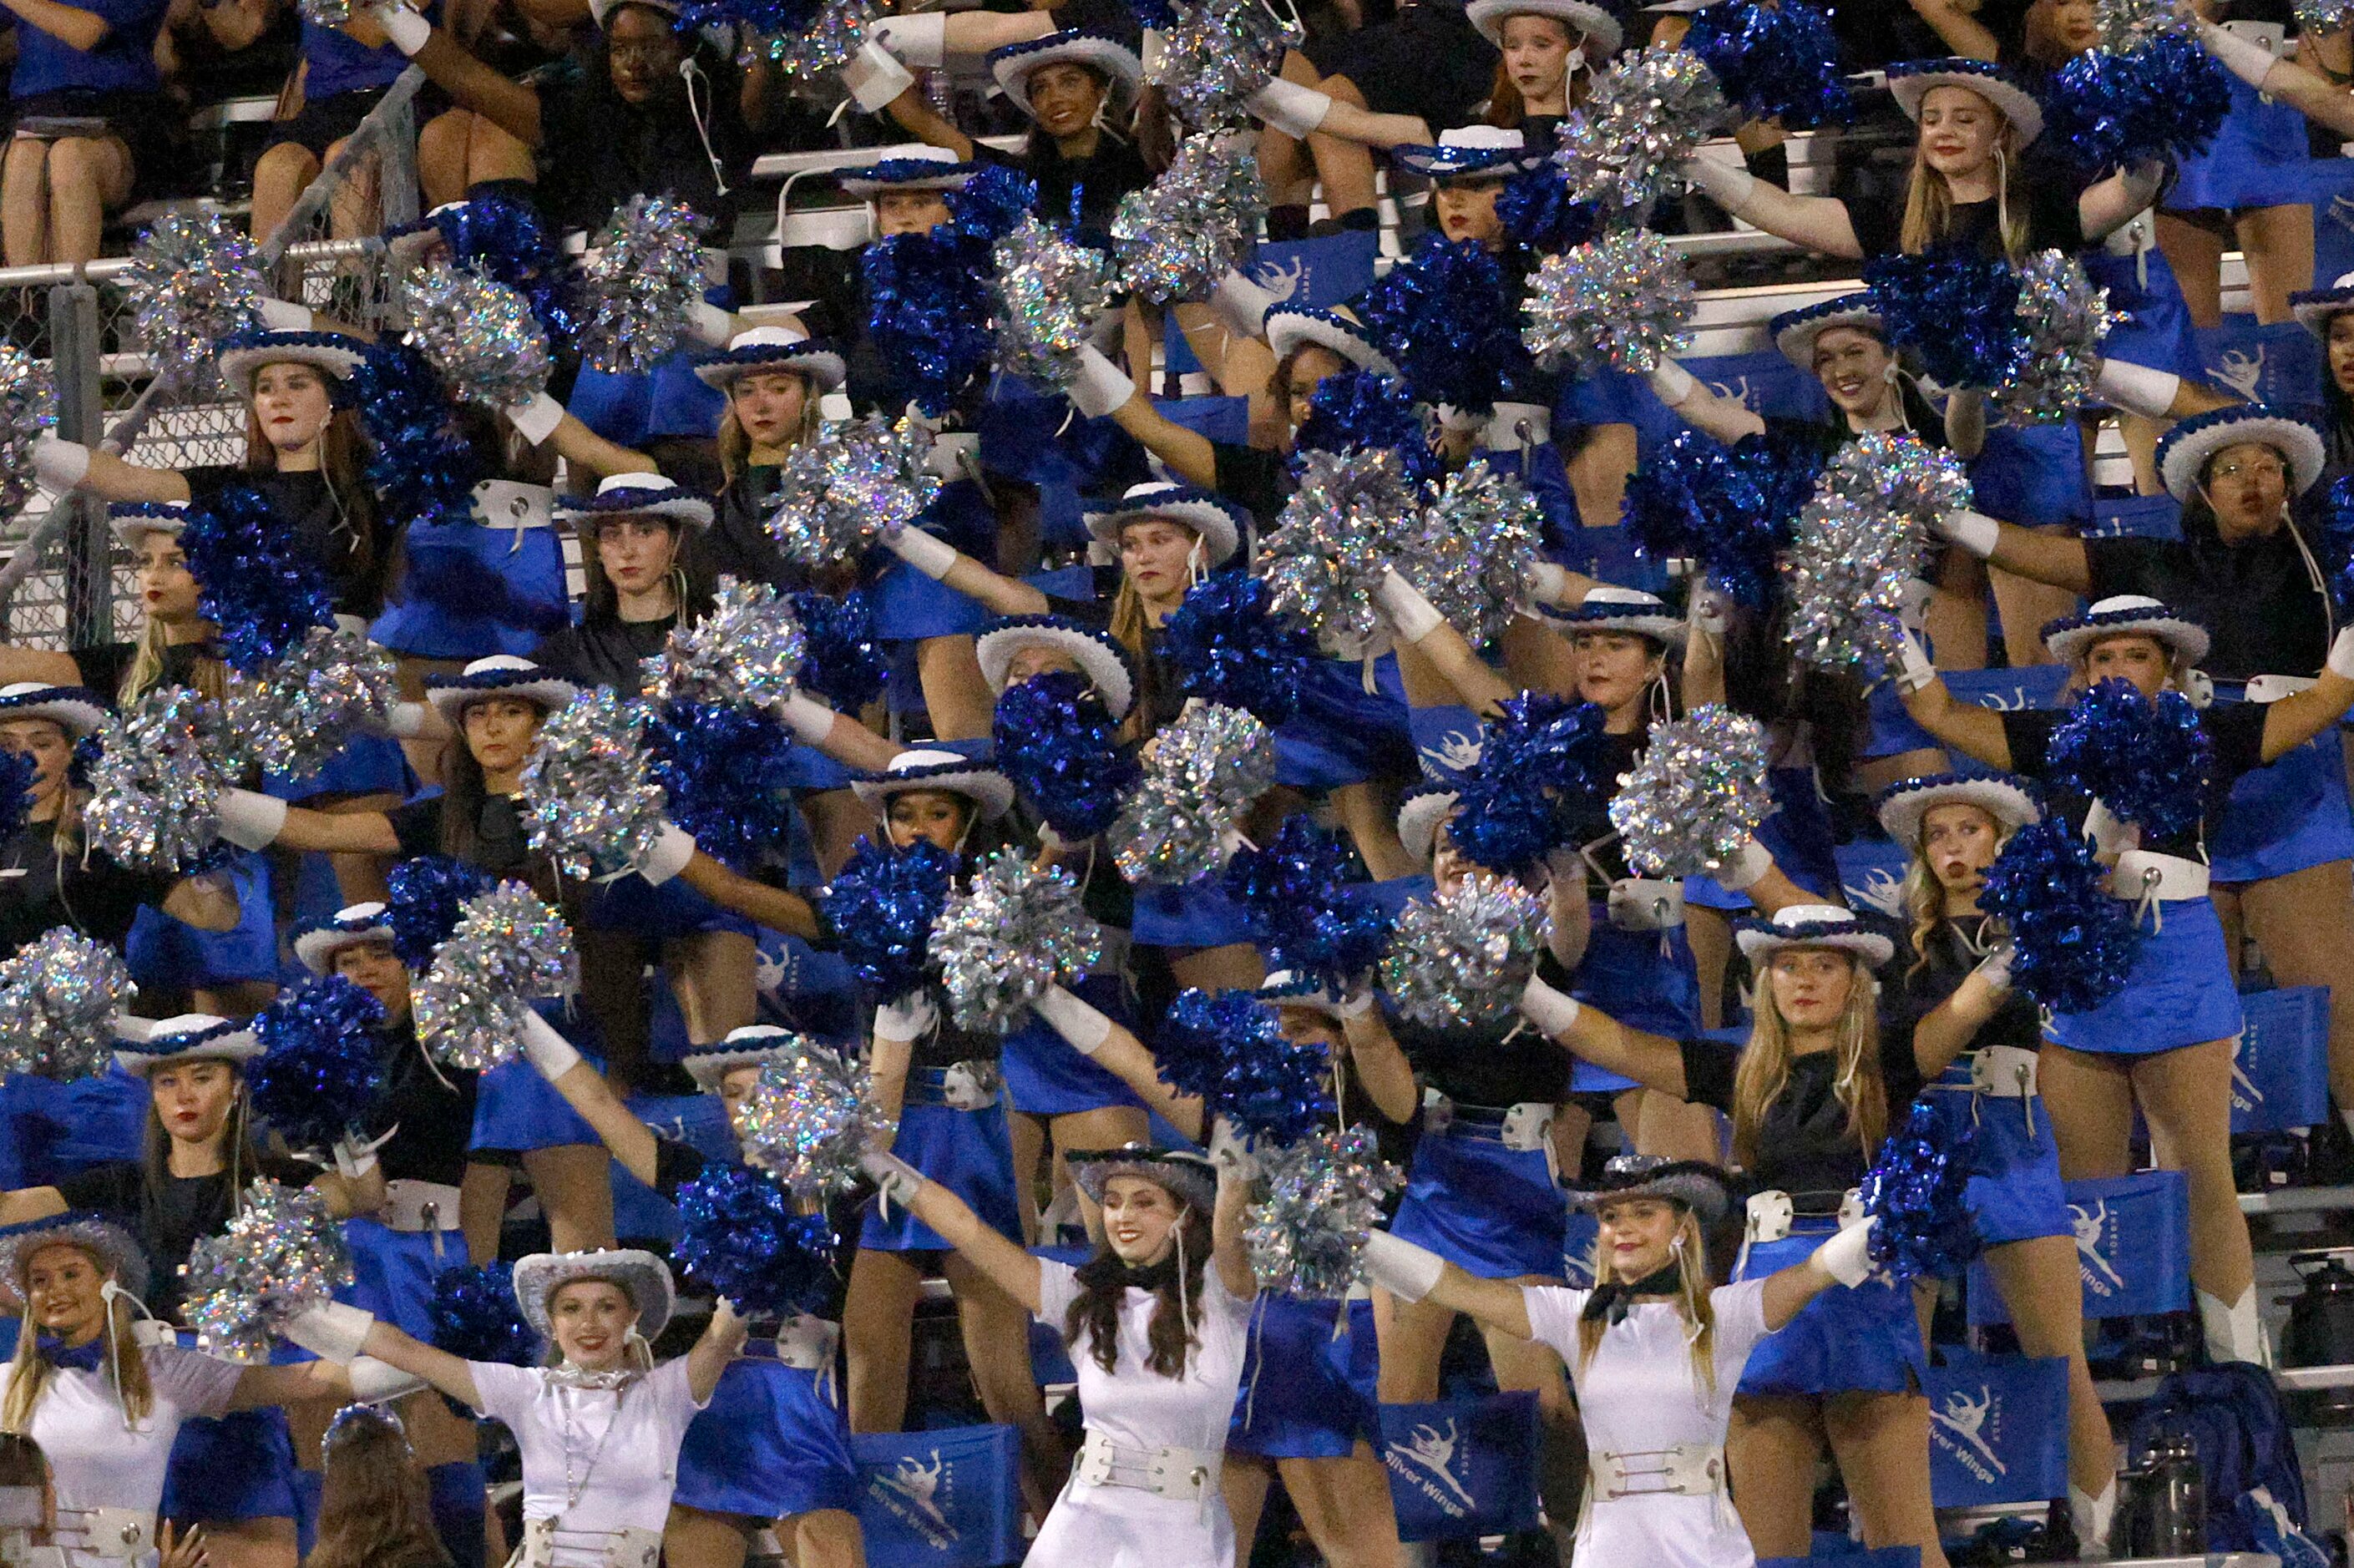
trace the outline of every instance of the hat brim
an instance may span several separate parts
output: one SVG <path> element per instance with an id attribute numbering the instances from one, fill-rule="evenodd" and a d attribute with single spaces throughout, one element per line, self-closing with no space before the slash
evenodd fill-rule
<path id="1" fill-rule="evenodd" d="M 2074 663 L 2084 658 L 2094 643 L 2111 637 L 2138 635 L 2153 638 L 2166 645 L 2184 665 L 2195 665 L 2208 652 L 2211 638 L 2203 627 L 2169 614 L 2144 613 L 2094 620 L 2088 617 L 2073 618 L 2056 629 L 2047 628 L 2042 638 L 2049 652 L 2061 663 Z"/>
<path id="2" fill-rule="evenodd" d="M 1925 71 L 1888 79 L 1888 90 L 1908 119 L 1918 122 L 1926 93 L 1939 87 L 1956 87 L 1970 90 L 1995 106 L 2020 135 L 2021 148 L 2038 140 L 2043 126 L 2043 111 L 2032 95 L 2013 83 L 1967 71 Z"/>
<path id="3" fill-rule="evenodd" d="M 1840 329 L 1861 331 L 1886 342 L 1886 330 L 1882 316 L 1867 306 L 1854 306 L 1794 320 L 1775 330 L 1776 348 L 1795 366 L 1811 374 L 1816 345 L 1820 336 L 1828 331 Z"/>
<path id="4" fill-rule="evenodd" d="M 693 1054 L 682 1058 L 680 1064 L 705 1094 L 717 1094 L 728 1074 L 745 1067 L 760 1066 L 790 1058 L 794 1052 L 784 1045 L 761 1048 L 721 1049 Z"/>
<path id="5" fill-rule="evenodd" d="M 10 1291 L 23 1294 L 23 1266 L 33 1254 L 50 1245 L 72 1245 L 96 1257 L 133 1297 L 144 1294 L 150 1270 L 143 1252 L 127 1230 L 100 1214 L 71 1210 L 0 1231 L 0 1278 Z"/>
<path id="6" fill-rule="evenodd" d="M 362 361 L 361 353 L 318 344 L 266 344 L 224 351 L 217 357 L 217 366 L 221 381 L 243 397 L 252 397 L 252 382 L 261 367 L 274 364 L 302 364 L 315 366 L 340 381 L 347 378 Z"/>
<path id="7" fill-rule="evenodd" d="M 335 927 L 325 927 L 305 932 L 296 938 L 293 945 L 297 958 L 311 973 L 323 976 L 329 972 L 334 954 L 345 948 L 368 942 L 392 942 L 396 936 L 389 923 L 372 923 L 368 926 L 350 929 Z"/>
<path id="8" fill-rule="evenodd" d="M 547 1298 L 565 1285 L 585 1279 L 601 1280 L 621 1288 L 638 1309 L 637 1335 L 650 1342 L 658 1338 L 673 1313 L 676 1291 L 669 1268 L 655 1255 L 638 1249 L 615 1249 L 602 1252 L 531 1255 L 515 1263 L 513 1272 L 514 1293 L 525 1320 L 543 1340 L 552 1345 L 556 1340 L 546 1309 Z"/>
<path id="9" fill-rule="evenodd" d="M 695 366 L 693 374 L 706 386 L 725 392 L 748 375 L 758 373 L 790 373 L 802 376 L 822 394 L 839 389 L 847 376 L 844 357 L 829 350 L 814 349 L 771 350 L 752 357 L 716 359 Z"/>
<path id="10" fill-rule="evenodd" d="M 1074 1183 L 1092 1201 L 1100 1204 L 1108 1181 L 1121 1175 L 1149 1181 L 1166 1189 L 1206 1215 L 1215 1205 L 1216 1181 L 1214 1171 L 1203 1157 L 1161 1150 L 1115 1150 L 1066 1152 L 1065 1160 Z"/>
<path id="11" fill-rule="evenodd" d="M 948 192 L 964 189 L 978 171 L 970 165 L 949 172 L 946 165 L 939 175 L 912 176 L 905 178 L 875 178 L 856 170 L 837 176 L 836 186 L 844 194 L 859 199 L 870 200 L 896 192 Z"/>
<path id="12" fill-rule="evenodd" d="M 2001 779 L 1987 778 L 1953 779 L 1919 787 L 1893 786 L 1877 807 L 1878 819 L 1890 838 L 1909 851 L 1917 851 L 1922 822 L 1929 811 L 1948 805 L 1970 805 L 1988 812 L 2008 834 L 2040 820 L 2040 809 L 2025 789 Z"/>
<path id="13" fill-rule="evenodd" d="M 606 521 L 625 516 L 662 516 L 697 530 L 710 525 L 714 512 L 709 503 L 687 495 L 656 501 L 601 506 L 593 503 L 557 508 L 554 514 L 557 520 L 570 522 L 578 532 L 592 533 Z"/>
<path id="14" fill-rule="evenodd" d="M 535 702 L 551 713 L 566 706 L 579 694 L 579 688 L 571 682 L 542 674 L 528 679 L 493 684 L 436 684 L 428 686 L 426 699 L 443 717 L 444 722 L 456 728 L 464 707 L 477 702 L 499 697 Z"/>
<path id="15" fill-rule="evenodd" d="M 141 548 L 145 538 L 152 534 L 166 534 L 176 539 L 187 524 L 186 515 L 142 514 L 109 517 L 109 525 L 115 537 L 124 547 L 135 552 Z"/>
<path id="16" fill-rule="evenodd" d="M 128 1074 L 143 1080 L 167 1065 L 202 1061 L 223 1061 L 242 1066 L 265 1054 L 265 1046 L 249 1031 L 239 1031 L 175 1051 L 154 1052 L 127 1047 L 118 1048 L 114 1054 L 116 1065 Z"/>
<path id="17" fill-rule="evenodd" d="M 1876 969 L 1893 957 L 1893 944 L 1888 938 L 1864 929 L 1824 932 L 1780 931 L 1752 927 L 1737 932 L 1736 941 L 1742 955 L 1755 966 L 1780 950 L 1795 948 L 1832 948 L 1849 952 Z"/>
<path id="18" fill-rule="evenodd" d="M 1426 869 L 1434 861 L 1436 834 L 1449 811 L 1458 804 L 1460 796 L 1453 790 L 1440 790 L 1416 796 L 1404 802 L 1398 810 L 1396 825 L 1400 840 L 1407 853 Z"/>
<path id="19" fill-rule="evenodd" d="M 1394 379 L 1400 374 L 1394 363 L 1365 338 L 1338 321 L 1278 307 L 1267 313 L 1263 325 L 1273 355 L 1280 360 L 1303 344 L 1323 347 L 1352 365 Z"/>
<path id="20" fill-rule="evenodd" d="M 1622 632 L 1645 637 L 1671 648 L 1681 649 L 1688 641 L 1688 628 L 1685 622 L 1674 617 L 1645 612 L 1584 614 L 1578 609 L 1561 610 L 1541 605 L 1546 619 L 1559 634 L 1567 638 L 1587 631 Z"/>
<path id="21" fill-rule="evenodd" d="M 1135 52 L 1108 38 L 1089 37 L 1057 40 L 991 61 L 991 74 L 1001 91 L 1026 115 L 1035 118 L 1028 99 L 1027 79 L 1036 70 L 1052 63 L 1072 63 L 1092 68 L 1103 73 L 1111 82 L 1107 102 L 1116 103 L 1132 100 L 1143 81 L 1142 61 Z"/>
<path id="22" fill-rule="evenodd" d="M 1185 524 L 1208 542 L 1209 565 L 1215 567 L 1232 556 L 1240 546 L 1240 529 L 1234 516 L 1213 501 L 1184 499 L 1160 503 L 1126 504 L 1086 514 L 1086 524 L 1091 536 L 1117 548 L 1121 528 L 1129 523 L 1147 519 L 1163 519 Z"/>
<path id="23" fill-rule="evenodd" d="M 2339 314 L 2354 310 L 2354 288 L 2334 288 L 2326 290 L 2300 291 L 2290 295 L 2293 317 L 2309 333 L 2317 338 L 2326 339 L 2330 320 Z"/>
<path id="24" fill-rule="evenodd" d="M 1103 701 L 1107 712 L 1114 723 L 1125 719 L 1134 702 L 1134 682 L 1128 667 L 1096 638 L 1074 628 L 1023 622 L 985 630 L 976 641 L 976 659 L 991 691 L 1002 694 L 1007 685 L 1007 671 L 1014 655 L 1024 646 L 1048 645 L 1068 652 L 1081 668 Z"/>
<path id="25" fill-rule="evenodd" d="M 1394 148 L 1390 156 L 1397 166 L 1423 177 L 1439 180 L 1483 175 L 1504 179 L 1541 165 L 1546 157 L 1522 149 L 1456 147 L 1441 145 L 1409 145 Z"/>
<path id="26" fill-rule="evenodd" d="M 57 725 L 71 737 L 78 739 L 101 728 L 107 716 L 104 708 L 94 701 L 69 696 L 52 696 L 20 703 L 0 698 L 0 723 L 44 719 Z"/>
<path id="27" fill-rule="evenodd" d="M 2290 466 L 2295 495 L 2301 495 L 2317 484 L 2326 469 L 2327 456 L 2320 433 L 2304 421 L 2274 415 L 2255 415 L 2220 420 L 2180 433 L 2164 444 L 2158 457 L 2162 483 L 2178 503 L 2187 503 L 2207 462 L 2217 452 L 2232 446 L 2253 443 L 2268 445 L 2282 452 Z"/>
<path id="28" fill-rule="evenodd" d="M 1512 16 L 1532 15 L 1554 17 L 1574 26 L 1589 44 L 1589 60 L 1597 54 L 1605 58 L 1617 54 L 1625 43 L 1623 25 L 1607 9 L 1588 0 L 1471 0 L 1464 8 L 1466 17 L 1477 31 L 1493 46 L 1501 48 L 1503 22 Z"/>
<path id="29" fill-rule="evenodd" d="M 1675 1161 L 1648 1173 L 1641 1181 L 1627 1184 L 1574 1191 L 1570 1202 L 1580 1210 L 1591 1213 L 1610 1203 L 1642 1199 L 1663 1199 L 1680 1202 L 1692 1211 L 1705 1227 L 1722 1218 L 1730 1207 L 1730 1189 L 1723 1173 L 1699 1161 Z"/>
<path id="30" fill-rule="evenodd" d="M 886 813 L 889 800 L 897 794 L 913 790 L 928 789 L 957 794 L 975 802 L 984 821 L 1001 818 L 1011 807 L 1013 793 L 1010 781 L 995 770 L 977 766 L 953 767 L 943 765 L 936 768 L 856 778 L 850 784 L 854 792 L 879 816 Z"/>

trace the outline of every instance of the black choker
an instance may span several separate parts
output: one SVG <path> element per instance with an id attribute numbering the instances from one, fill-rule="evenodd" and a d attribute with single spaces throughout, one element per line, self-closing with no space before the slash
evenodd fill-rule
<path id="1" fill-rule="evenodd" d="M 1632 1284 L 1611 1282 L 1598 1285 L 1591 1294 L 1581 1316 L 1588 1319 L 1598 1318 L 1614 1327 L 1624 1319 L 1636 1297 L 1681 1294 L 1684 1285 L 1681 1261 L 1671 1262 Z"/>

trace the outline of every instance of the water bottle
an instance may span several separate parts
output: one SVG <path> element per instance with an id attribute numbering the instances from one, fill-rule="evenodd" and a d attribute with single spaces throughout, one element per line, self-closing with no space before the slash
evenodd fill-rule
<path id="1" fill-rule="evenodd" d="M 2160 1557 L 2199 1555 L 2206 1552 L 2206 1502 L 2203 1474 L 2195 1445 L 2186 1433 L 2161 1433 L 2152 1438 L 2146 1450 L 2140 1518 L 2147 1531 L 2146 1541 L 2137 1542 L 2137 1554 Z"/>

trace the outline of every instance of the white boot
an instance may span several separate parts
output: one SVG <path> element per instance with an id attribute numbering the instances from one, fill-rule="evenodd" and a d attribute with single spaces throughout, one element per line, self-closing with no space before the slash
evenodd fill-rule
<path id="1" fill-rule="evenodd" d="M 2255 1288 L 2252 1283 L 2234 1303 L 2227 1305 L 2202 1289 L 2194 1291 L 2209 1360 L 2215 1362 L 2243 1361 L 2269 1369 L 2274 1365 L 2272 1349 L 2258 1313 Z"/>
<path id="2" fill-rule="evenodd" d="M 2078 1561 L 2106 1561 L 2110 1556 L 2110 1534 L 2116 1501 L 2116 1482 L 2113 1477 L 2097 1496 L 2088 1493 L 2072 1482 L 2068 1489 L 2068 1510 L 2076 1539 Z"/>

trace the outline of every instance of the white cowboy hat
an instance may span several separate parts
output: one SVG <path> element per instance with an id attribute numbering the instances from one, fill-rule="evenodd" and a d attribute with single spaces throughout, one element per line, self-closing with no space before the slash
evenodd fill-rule
<path id="1" fill-rule="evenodd" d="M 1107 105 L 1132 98 L 1143 80 L 1143 63 L 1134 49 L 1105 34 L 1081 29 L 1068 30 L 994 49 L 987 56 L 992 77 L 1008 100 L 1026 114 L 1032 114 L 1027 85 L 1031 75 L 1047 64 L 1062 62 L 1089 67 L 1108 78 Z"/>
<path id="2" fill-rule="evenodd" d="M 883 773 L 864 772 L 854 776 L 851 788 L 878 816 L 885 813 L 892 796 L 914 789 L 929 789 L 959 794 L 972 801 L 984 820 L 1000 818 L 1011 807 L 1013 792 L 1010 780 L 994 768 L 949 750 L 916 749 L 898 752 Z"/>
<path id="3" fill-rule="evenodd" d="M 1549 16 L 1562 20 L 1585 38 L 1586 58 L 1590 62 L 1614 55 L 1624 46 L 1624 26 L 1616 15 L 1593 0 L 1470 0 L 1464 8 L 1467 20 L 1492 45 L 1501 48 L 1503 24 L 1510 16 L 1529 15 Z"/>
<path id="4" fill-rule="evenodd" d="M 624 515 L 652 515 L 665 517 L 693 528 L 707 527 L 714 514 L 710 502 L 658 473 L 632 472 L 608 476 L 600 481 L 594 498 L 557 507 L 557 518 L 571 522 L 581 531 L 591 531 L 604 520 Z"/>
<path id="5" fill-rule="evenodd" d="M 1657 597 L 1645 591 L 1609 585 L 1599 585 L 1588 591 L 1579 605 L 1567 610 L 1543 607 L 1548 617 L 1564 635 L 1573 636 L 1583 631 L 1619 631 L 1639 635 L 1678 649 L 1687 641 L 1687 626 Z"/>
<path id="6" fill-rule="evenodd" d="M 802 375 L 822 393 L 833 391 L 843 384 L 847 373 L 843 355 L 819 344 L 797 328 L 785 325 L 755 326 L 732 336 L 726 349 L 705 358 L 694 366 L 694 374 L 707 386 L 725 391 L 744 376 L 758 371 L 786 371 Z"/>
<path id="7" fill-rule="evenodd" d="M 534 1254 L 514 1265 L 513 1286 L 516 1301 L 527 1323 L 545 1340 L 552 1344 L 555 1339 L 547 1311 L 547 1301 L 554 1292 L 567 1284 L 581 1280 L 599 1280 L 614 1285 L 629 1296 L 639 1314 L 634 1331 L 649 1343 L 659 1336 L 671 1318 L 674 1305 L 674 1286 L 669 1267 L 654 1255 L 639 1249 L 614 1249 L 586 1252 Z"/>
<path id="8" fill-rule="evenodd" d="M 1865 332 L 1885 343 L 1886 332 L 1883 318 L 1872 303 L 1870 294 L 1859 291 L 1776 315 L 1768 324 L 1778 351 L 1794 366 L 1811 374 L 1816 343 L 1826 331 L 1842 328 Z"/>
<path id="9" fill-rule="evenodd" d="M 1546 161 L 1544 155 L 1529 151 L 1522 130 L 1478 124 L 1443 131 L 1435 144 L 1395 146 L 1390 152 L 1397 165 L 1421 176 L 1437 179 L 1488 175 L 1500 178 L 1539 166 Z"/>
<path id="10" fill-rule="evenodd" d="M 867 200 L 893 191 L 945 191 L 961 189 L 981 168 L 978 163 L 958 159 L 949 150 L 926 144 L 915 143 L 878 150 L 888 154 L 872 164 L 843 171 L 837 177 L 837 185 L 844 194 Z"/>
<path id="11" fill-rule="evenodd" d="M 1103 702 L 1106 710 L 1113 721 L 1123 720 L 1134 704 L 1136 678 L 1133 663 L 1124 649 L 1106 633 L 1094 630 L 1066 618 L 1049 614 L 999 618 L 989 624 L 976 641 L 977 662 L 992 692 L 1002 694 L 1008 686 L 1007 669 L 1022 648 L 1044 645 L 1067 652 L 1077 663 Z"/>
<path id="12" fill-rule="evenodd" d="M 1892 839 L 1908 850 L 1917 849 L 1922 822 L 1930 810 L 1947 805 L 1967 804 L 1987 811 L 2006 835 L 2040 820 L 2040 809 L 2022 787 L 2005 779 L 1943 774 L 1899 781 L 1883 791 L 1876 806 L 1878 820 Z"/>
<path id="13" fill-rule="evenodd" d="M 70 739 L 78 740 L 101 727 L 107 715 L 103 699 L 87 688 L 23 681 L 0 687 L 0 722 L 42 718 L 58 725 Z"/>
<path id="14" fill-rule="evenodd" d="M 297 363 L 313 366 L 339 382 L 347 378 L 364 358 L 357 341 L 344 334 L 313 331 L 263 331 L 238 334 L 225 343 L 216 361 L 221 380 L 241 398 L 251 398 L 253 379 L 262 366 L 274 364 Z"/>
<path id="15" fill-rule="evenodd" d="M 149 534 L 167 534 L 176 538 L 187 523 L 188 504 L 185 503 L 117 503 L 108 507 L 111 530 L 125 547 L 136 552 Z"/>
<path id="16" fill-rule="evenodd" d="M 1091 536 L 1117 548 L 1121 527 L 1129 523 L 1147 518 L 1159 518 L 1180 523 L 1193 529 L 1204 541 L 1207 566 L 1214 567 L 1232 556 L 1239 547 L 1243 535 L 1243 517 L 1232 504 L 1211 492 L 1179 483 L 1150 482 L 1131 486 L 1115 505 L 1087 510 L 1084 518 Z"/>
<path id="17" fill-rule="evenodd" d="M 2293 495 L 2301 495 L 2320 480 L 2327 461 L 2321 432 L 2305 419 L 2259 405 L 2244 405 L 2213 410 L 2179 421 L 2161 441 L 2157 454 L 2162 482 L 2176 502 L 2187 504 L 2209 461 L 2219 451 L 2236 445 L 2259 443 L 2274 447 L 2289 468 Z"/>
<path id="18" fill-rule="evenodd" d="M 578 687 L 527 659 L 513 655 L 493 655 L 472 661 L 456 676 L 429 676 L 426 683 L 427 700 L 440 713 L 445 723 L 456 727 L 465 706 L 492 696 L 511 697 L 534 702 L 551 711 L 564 707 L 578 694 Z"/>
<path id="19" fill-rule="evenodd" d="M 1758 968 L 1776 952 L 1788 948 L 1828 948 L 1845 950 L 1872 968 L 1887 962 L 1893 953 L 1893 943 L 1886 937 L 1864 928 L 1850 911 L 1837 906 L 1819 905 L 1794 905 L 1777 911 L 1770 921 L 1744 920 L 1735 938 L 1741 953 Z"/>
<path id="20" fill-rule="evenodd" d="M 343 907 L 330 919 L 298 935 L 293 944 L 297 958 L 313 975 L 325 975 L 332 969 L 335 954 L 345 948 L 375 941 L 391 942 L 395 935 L 384 902 L 369 901 Z"/>
<path id="21" fill-rule="evenodd" d="M 241 1065 L 263 1054 L 265 1049 L 250 1027 L 212 1015 L 193 1013 L 152 1022 L 124 1015 L 116 1020 L 116 1064 L 132 1075 L 144 1079 L 159 1067 L 172 1063 L 215 1060 Z"/>
<path id="22" fill-rule="evenodd" d="M 2061 662 L 2073 663 L 2084 657 L 2094 643 L 2107 637 L 2137 633 L 2151 637 L 2167 647 L 2181 666 L 2193 666 L 2207 653 L 2211 637 L 2204 628 L 2179 616 L 2158 599 L 2139 595 L 2115 595 L 2095 602 L 2083 614 L 2059 618 L 2044 626 L 2042 635 L 2048 650 Z"/>
<path id="23" fill-rule="evenodd" d="M 1312 344 L 1329 350 L 1349 364 L 1394 378 L 1400 374 L 1395 363 L 1372 342 L 1362 323 L 1342 306 L 1328 309 L 1280 302 L 1266 310 L 1262 325 L 1273 354 L 1279 361 L 1302 345 Z"/>
<path id="24" fill-rule="evenodd" d="M 791 1031 L 773 1025 L 756 1024 L 732 1029 L 720 1044 L 685 1054 L 680 1062 L 703 1093 L 717 1094 L 726 1075 L 740 1067 L 762 1065 L 791 1056 L 796 1035 Z"/>
<path id="25" fill-rule="evenodd" d="M 2043 125 L 2043 111 L 2034 95 L 1991 62 L 1956 57 L 1892 63 L 1885 71 L 1889 90 L 1907 117 L 1918 122 L 1923 101 L 1932 90 L 1945 85 L 1972 91 L 1993 105 L 2017 132 L 2022 147 L 2039 138 Z"/>
<path id="26" fill-rule="evenodd" d="M 1411 787 L 1403 795 L 1395 821 L 1400 840 L 1407 853 L 1425 868 L 1434 860 L 1436 837 L 1440 825 L 1460 799 L 1458 791 L 1447 785 L 1427 781 Z"/>

